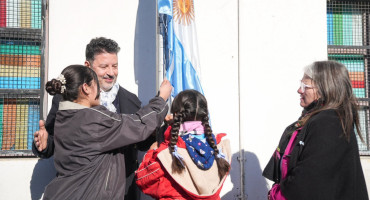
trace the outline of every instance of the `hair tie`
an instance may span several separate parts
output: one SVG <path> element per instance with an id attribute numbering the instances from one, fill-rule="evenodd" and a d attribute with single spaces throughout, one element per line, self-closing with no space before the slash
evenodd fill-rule
<path id="1" fill-rule="evenodd" d="M 217 149 L 219 150 L 219 153 L 217 154 L 217 158 L 221 158 L 226 160 L 226 157 L 224 153 L 223 155 L 222 148 Z"/>
<path id="2" fill-rule="evenodd" d="M 63 94 L 66 89 L 65 83 L 66 85 L 66 80 L 63 74 L 60 74 L 56 80 L 58 80 L 62 83 L 61 90 L 61 94 Z"/>
<path id="3" fill-rule="evenodd" d="M 178 148 L 177 145 L 174 145 L 174 152 L 172 152 L 172 155 L 179 160 L 183 167 L 184 166 L 185 168 L 185 165 L 183 163 L 183 158 L 177 151 Z"/>

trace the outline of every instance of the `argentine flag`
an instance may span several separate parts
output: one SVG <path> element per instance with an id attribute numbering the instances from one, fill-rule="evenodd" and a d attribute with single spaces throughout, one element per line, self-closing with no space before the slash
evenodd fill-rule
<path id="1" fill-rule="evenodd" d="M 160 21 L 164 26 L 161 32 L 163 36 L 164 46 L 164 58 L 166 77 L 171 83 L 174 88 L 172 96 L 176 96 L 180 92 L 187 89 L 195 89 L 204 95 L 200 80 L 200 70 L 196 29 L 194 18 L 194 7 L 193 0 L 158 0 L 158 12 L 160 17 Z"/>

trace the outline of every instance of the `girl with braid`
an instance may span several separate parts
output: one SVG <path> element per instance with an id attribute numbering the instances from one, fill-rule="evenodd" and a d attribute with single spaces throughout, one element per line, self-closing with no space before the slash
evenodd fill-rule
<path id="1" fill-rule="evenodd" d="M 172 102 L 171 111 L 172 115 L 168 115 L 165 120 L 170 124 L 164 133 L 164 140 L 159 146 L 155 143 L 146 154 L 136 173 L 136 182 L 145 194 L 149 195 L 156 199 L 163 200 L 175 199 L 180 200 L 193 200 L 197 199 L 208 200 L 220 200 L 219 195 L 224 182 L 229 172 L 231 156 L 229 141 L 223 138 L 226 134 L 223 133 L 214 135 L 209 124 L 209 116 L 206 99 L 202 94 L 195 90 L 185 90 L 177 95 Z"/>

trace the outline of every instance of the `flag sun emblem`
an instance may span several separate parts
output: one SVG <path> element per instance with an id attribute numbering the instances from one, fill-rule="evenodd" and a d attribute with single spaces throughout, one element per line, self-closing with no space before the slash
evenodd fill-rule
<path id="1" fill-rule="evenodd" d="M 190 25 L 192 20 L 194 19 L 194 9 L 193 0 L 173 0 L 173 10 L 174 20 L 180 24 L 186 25 Z"/>

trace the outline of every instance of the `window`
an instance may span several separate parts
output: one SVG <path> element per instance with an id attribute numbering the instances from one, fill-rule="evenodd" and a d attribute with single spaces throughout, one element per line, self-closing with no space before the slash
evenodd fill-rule
<path id="1" fill-rule="evenodd" d="M 328 55 L 328 59 L 337 61 L 345 65 L 348 69 L 353 88 L 354 93 L 358 99 L 360 108 L 359 113 L 359 119 L 361 127 L 361 131 L 364 141 L 363 143 L 357 135 L 357 137 L 360 153 L 362 155 L 370 155 L 369 142 L 369 87 L 370 75 L 369 71 L 370 51 L 370 43 L 369 39 L 370 29 L 369 25 L 370 15 L 370 1 L 361 1 L 351 0 L 353 1 L 327 0 L 327 33 Z"/>
<path id="2" fill-rule="evenodd" d="M 43 32 L 46 0 L 0 0 L 0 157 L 27 156 L 33 156 L 32 151 L 33 134 L 39 127 L 38 122 L 42 113 L 43 105 L 42 105 L 44 94 L 43 89 L 45 65 L 44 61 L 45 33 Z"/>

